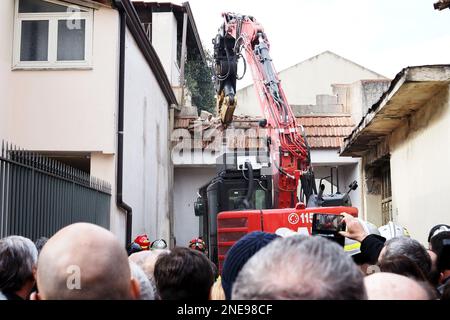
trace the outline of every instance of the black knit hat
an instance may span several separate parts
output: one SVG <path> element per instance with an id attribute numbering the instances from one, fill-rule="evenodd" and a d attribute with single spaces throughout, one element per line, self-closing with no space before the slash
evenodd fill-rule
<path id="1" fill-rule="evenodd" d="M 257 252 L 273 240 L 279 237 L 275 234 L 257 231 L 255 231 L 244 236 L 230 248 L 226 256 L 223 267 L 221 283 L 227 300 L 231 299 L 232 286 L 236 279 L 240 271 L 248 260 Z"/>

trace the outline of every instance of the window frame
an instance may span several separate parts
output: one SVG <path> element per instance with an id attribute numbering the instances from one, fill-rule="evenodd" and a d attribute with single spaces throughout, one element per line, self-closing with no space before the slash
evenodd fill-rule
<path id="1" fill-rule="evenodd" d="M 85 20 L 85 35 L 84 60 L 69 60 L 57 61 L 58 37 L 58 20 L 69 20 L 74 17 L 72 12 L 54 12 L 32 13 L 19 13 L 19 0 L 15 0 L 13 49 L 13 57 L 12 70 L 35 69 L 92 69 L 93 13 L 93 9 L 76 5 L 82 10 L 87 11 L 77 13 L 76 19 Z M 47 61 L 20 61 L 21 51 L 21 41 L 22 21 L 30 21 L 32 20 L 46 20 L 49 22 L 48 47 L 48 52 Z M 73 4 L 56 0 L 40 0 L 64 6 L 74 6 Z"/>

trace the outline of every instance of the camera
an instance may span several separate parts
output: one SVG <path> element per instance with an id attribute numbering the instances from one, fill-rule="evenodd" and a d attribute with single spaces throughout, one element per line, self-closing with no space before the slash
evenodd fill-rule
<path id="1" fill-rule="evenodd" d="M 330 240 L 335 241 L 343 247 L 345 243 L 345 237 L 339 234 L 340 231 L 345 231 L 346 227 L 345 223 L 343 220 L 344 216 L 340 215 L 333 214 L 313 213 L 312 230 L 312 235 L 316 235 L 320 236 L 325 237 Z"/>

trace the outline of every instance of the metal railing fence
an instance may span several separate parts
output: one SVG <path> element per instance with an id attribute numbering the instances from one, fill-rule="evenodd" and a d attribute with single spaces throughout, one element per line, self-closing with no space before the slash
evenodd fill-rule
<path id="1" fill-rule="evenodd" d="M 0 153 L 0 238 L 10 235 L 21 235 L 34 240 L 42 236 L 51 237 L 56 231 L 69 224 L 82 221 L 94 223 L 109 229 L 111 192 L 110 184 L 81 171 L 45 156 L 30 151 L 22 150 L 11 144 L 2 142 Z"/>

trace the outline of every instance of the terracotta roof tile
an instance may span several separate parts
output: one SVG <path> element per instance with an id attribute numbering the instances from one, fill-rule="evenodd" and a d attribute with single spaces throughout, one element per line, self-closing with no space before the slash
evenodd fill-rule
<path id="1" fill-rule="evenodd" d="M 343 139 L 350 134 L 354 126 L 354 124 L 350 116 L 345 115 L 339 116 L 328 116 L 303 116 L 296 119 L 297 124 L 303 126 L 308 139 L 309 145 L 314 149 L 321 149 L 340 148 L 343 144 Z M 200 126 L 205 135 L 213 136 L 218 133 L 214 130 L 218 130 L 223 134 L 223 128 L 217 118 L 210 121 L 202 121 L 198 119 L 190 118 L 175 118 L 174 129 L 188 129 L 191 134 Z M 258 124 L 259 118 L 243 117 L 236 117 L 231 128 L 244 130 L 253 128 L 258 136 L 265 137 L 266 135 Z M 249 138 L 244 136 L 237 136 L 226 143 L 229 148 L 255 148 L 263 146 L 262 139 Z M 219 148 L 223 142 L 213 138 L 202 141 L 203 148 Z"/>
<path id="2" fill-rule="evenodd" d="M 188 128 L 190 124 L 190 120 L 192 119 L 180 118 L 176 118 L 174 122 L 174 128 Z"/>
<path id="3" fill-rule="evenodd" d="M 315 126 L 313 127 L 322 126 L 349 126 L 353 127 L 355 125 L 354 124 L 350 116 L 320 116 L 322 117 L 314 116 L 303 116 L 297 118 L 297 124 L 302 125 L 305 127 L 310 126 Z"/>

